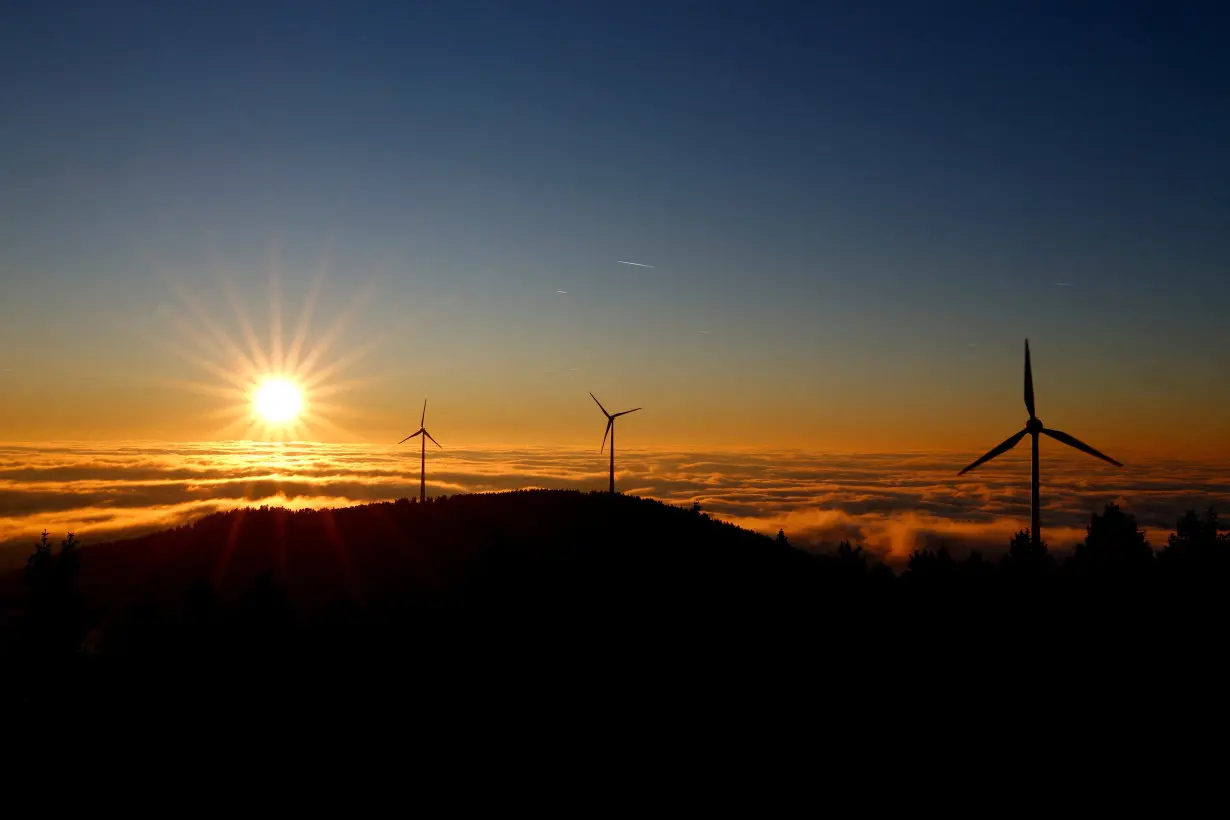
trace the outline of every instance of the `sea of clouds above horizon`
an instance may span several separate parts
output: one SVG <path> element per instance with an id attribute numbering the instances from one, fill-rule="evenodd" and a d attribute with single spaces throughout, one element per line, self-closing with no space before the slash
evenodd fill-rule
<path id="1" fill-rule="evenodd" d="M 976 548 L 992 553 L 1004 550 L 1012 533 L 1029 524 L 1028 448 L 1023 448 L 962 477 L 955 474 L 976 454 L 920 453 L 845 455 L 797 452 L 626 450 L 617 455 L 617 487 L 625 493 L 685 506 L 698 502 L 709 515 L 768 534 L 784 529 L 794 545 L 823 549 L 847 538 L 899 564 L 916 548 L 944 544 L 957 554 Z M 70 530 L 88 544 L 179 526 L 210 513 L 248 506 L 279 505 L 297 509 L 335 507 L 418 495 L 418 454 L 381 445 L 217 442 L 198 444 L 122 443 L 0 444 L 0 568 L 19 566 L 44 528 L 57 540 Z M 1082 538 L 1091 513 L 1114 501 L 1135 515 L 1155 546 L 1163 546 L 1178 517 L 1188 508 L 1230 507 L 1230 483 L 1221 464 L 1152 460 L 1117 469 L 1081 455 L 1043 454 L 1043 537 L 1056 550 L 1068 549 Z M 428 495 L 539 488 L 597 490 L 607 488 L 607 457 L 582 448 L 439 450 L 428 455 Z"/>

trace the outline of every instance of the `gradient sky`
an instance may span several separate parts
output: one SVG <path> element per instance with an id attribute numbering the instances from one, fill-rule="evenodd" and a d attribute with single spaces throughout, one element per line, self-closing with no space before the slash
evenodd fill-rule
<path id="1" fill-rule="evenodd" d="M 229 281 L 262 340 L 269 340 L 275 275 L 287 342 L 315 277 L 323 280 L 306 343 L 317 346 L 333 320 L 343 328 L 321 362 L 371 347 L 330 376 L 353 439 L 379 442 L 414 430 L 423 395 L 432 397 L 428 426 L 442 443 L 598 443 L 603 421 L 585 393 L 592 389 L 610 408 L 647 407 L 620 425 L 621 445 L 747 444 L 852 450 L 953 448 L 981 452 L 1021 427 L 1021 340 L 1031 337 L 1041 418 L 1116 455 L 1161 451 L 1230 455 L 1230 327 L 1225 316 L 1230 253 L 1230 14 L 1221 3 L 1045 2 L 1011 3 L 323 3 L 319 2 L 23 3 L 5 10 L 0 42 L 0 439 L 211 438 L 220 401 L 175 383 L 219 381 L 175 352 L 196 345 L 174 318 L 199 310 L 242 342 L 239 317 L 221 284 Z"/>

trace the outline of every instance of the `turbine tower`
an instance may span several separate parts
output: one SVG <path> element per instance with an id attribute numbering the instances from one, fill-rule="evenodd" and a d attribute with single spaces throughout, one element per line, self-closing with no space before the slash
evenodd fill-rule
<path id="1" fill-rule="evenodd" d="M 615 494 L 614 441 L 614 423 L 616 418 L 636 411 L 642 409 L 640 407 L 613 414 L 608 413 L 591 391 L 590 395 L 603 413 L 607 419 L 607 423 L 602 446 L 600 448 L 600 454 L 605 446 L 608 434 L 610 437 L 611 444 L 610 455 L 610 478 L 609 493 Z"/>
<path id="2" fill-rule="evenodd" d="M 1032 438 L 1032 493 L 1031 516 L 1031 540 L 1036 548 L 1040 543 L 1039 457 L 1039 434 L 1043 434 L 1116 466 L 1123 467 L 1121 463 L 1115 460 L 1073 437 L 1061 431 L 1045 428 L 1036 415 L 1029 346 L 1027 339 L 1025 345 L 1024 396 L 1029 418 L 1024 429 L 1011 437 L 960 471 L 961 475 L 1010 450 L 1028 433 Z"/>
<path id="3" fill-rule="evenodd" d="M 417 431 L 398 442 L 400 444 L 417 436 L 422 436 L 421 443 L 421 463 L 420 486 L 420 503 L 425 502 L 425 440 L 430 439 L 438 448 L 442 449 L 441 445 L 434 439 L 426 429 L 424 425 L 427 400 L 425 399 L 420 423 L 420 427 Z"/>

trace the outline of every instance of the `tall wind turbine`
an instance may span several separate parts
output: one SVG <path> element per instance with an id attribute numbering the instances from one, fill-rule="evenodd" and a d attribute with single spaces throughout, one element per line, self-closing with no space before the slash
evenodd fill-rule
<path id="1" fill-rule="evenodd" d="M 1010 450 L 1017 445 L 1026 434 L 1032 435 L 1032 494 L 1031 517 L 1031 541 L 1036 548 L 1040 543 L 1039 456 L 1039 434 L 1043 434 L 1116 466 L 1123 467 L 1121 463 L 1115 460 L 1073 437 L 1061 431 L 1045 428 L 1036 415 L 1029 346 L 1026 339 L 1025 345 L 1024 398 L 1029 417 L 1024 429 L 1011 437 L 960 471 L 961 475 Z"/>
<path id="2" fill-rule="evenodd" d="M 420 503 L 425 502 L 425 440 L 430 439 L 438 448 L 442 449 L 441 445 L 434 439 L 426 429 L 424 425 L 427 400 L 425 399 L 423 410 L 420 423 L 420 429 L 397 443 L 400 444 L 417 436 L 422 436 L 421 443 L 421 465 L 420 488 Z"/>
<path id="3" fill-rule="evenodd" d="M 642 409 L 640 407 L 613 414 L 608 413 L 601 404 L 591 392 L 591 397 L 599 407 L 607 419 L 606 431 L 604 433 L 603 445 L 600 448 L 600 453 L 605 446 L 608 434 L 610 437 L 611 446 L 610 453 L 610 480 L 609 493 L 615 494 L 614 441 L 614 427 L 615 419 L 619 417 L 636 411 Z"/>

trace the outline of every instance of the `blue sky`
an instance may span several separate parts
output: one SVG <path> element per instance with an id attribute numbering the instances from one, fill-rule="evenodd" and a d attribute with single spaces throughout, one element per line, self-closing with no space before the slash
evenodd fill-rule
<path id="1" fill-rule="evenodd" d="M 874 447 L 890 418 L 912 413 L 917 432 L 893 432 L 892 444 L 957 441 L 1011 425 L 1019 418 L 1020 339 L 1034 339 L 1042 403 L 1119 442 L 1132 424 L 1202 425 L 1227 438 L 1208 406 L 1229 399 L 1230 341 L 1222 293 L 1230 264 L 1230 13 L 1215 3 L 132 3 L 43 3 L 8 11 L 0 36 L 0 87 L 7 112 L 0 139 L 0 365 L 28 375 L 8 381 L 7 436 L 47 435 L 38 397 L 68 382 L 90 399 L 90 421 L 61 409 L 55 423 L 81 422 L 96 435 L 199 435 L 179 422 L 188 398 L 159 388 L 134 407 L 133 391 L 177 367 L 144 333 L 172 297 L 167 277 L 189 288 L 212 315 L 230 316 L 216 282 L 229 276 L 256 317 L 266 315 L 273 258 L 289 313 L 325 268 L 323 311 L 337 313 L 361 283 L 376 293 L 348 326 L 341 348 L 384 330 L 379 346 L 353 369 L 392 377 L 354 401 L 411 411 L 423 393 L 455 398 L 457 424 L 501 438 L 588 437 L 588 409 L 546 410 L 589 388 L 659 408 L 652 437 L 713 440 L 743 430 L 735 415 L 801 443 Z M 477 409 L 494 401 L 506 411 L 498 424 Z M 577 386 L 548 377 L 576 366 Z M 695 418 L 719 401 L 731 416 Z"/>

